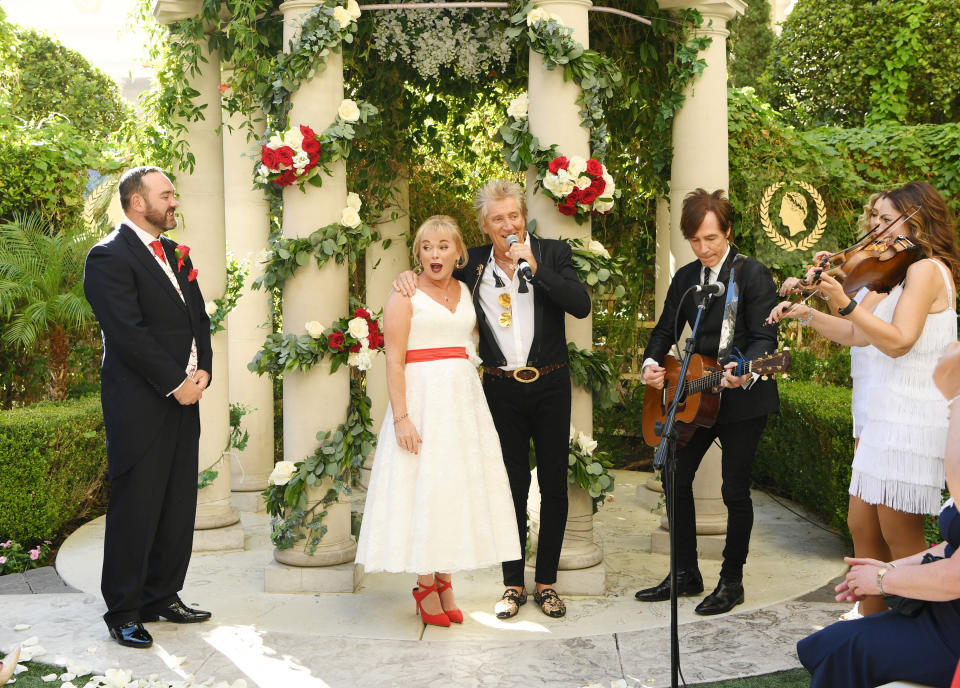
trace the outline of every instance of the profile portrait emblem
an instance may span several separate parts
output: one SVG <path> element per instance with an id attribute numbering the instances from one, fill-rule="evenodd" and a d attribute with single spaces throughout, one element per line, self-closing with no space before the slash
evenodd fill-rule
<path id="1" fill-rule="evenodd" d="M 785 186 L 787 182 L 779 182 L 766 188 L 763 194 L 760 205 L 760 221 L 765 234 L 777 246 L 788 252 L 805 251 L 816 245 L 824 231 L 826 223 L 826 211 L 824 201 L 816 189 L 811 184 L 801 181 L 794 185 L 803 191 L 787 190 L 780 197 L 778 216 L 780 221 L 780 228 L 774 228 L 770 218 L 770 203 L 779 190 Z M 807 194 L 811 200 L 816 210 L 816 221 L 812 225 L 808 220 L 810 209 Z M 795 241 L 793 237 L 804 233 L 807 234 Z"/>

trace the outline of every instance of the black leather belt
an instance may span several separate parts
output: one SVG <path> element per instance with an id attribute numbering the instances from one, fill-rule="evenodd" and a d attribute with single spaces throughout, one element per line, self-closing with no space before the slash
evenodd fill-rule
<path id="1" fill-rule="evenodd" d="M 541 377 L 561 368 L 566 366 L 567 362 L 560 362 L 562 363 L 552 364 L 538 369 L 538 368 L 527 366 L 520 367 L 512 371 L 505 371 L 496 367 L 489 367 L 485 366 L 482 368 L 485 375 L 490 375 L 494 377 L 500 377 L 515 380 L 522 383 L 530 383 L 535 381 Z"/>

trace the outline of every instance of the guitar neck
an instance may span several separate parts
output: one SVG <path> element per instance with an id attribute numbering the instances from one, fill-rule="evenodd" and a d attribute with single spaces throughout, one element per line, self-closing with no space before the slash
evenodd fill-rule
<path id="1" fill-rule="evenodd" d="M 688 380 L 687 389 L 687 394 L 695 394 L 703 391 L 707 389 L 718 387 L 723 378 L 723 370 L 716 371 L 695 380 Z M 749 361 L 745 367 L 746 369 L 744 374 L 751 374 L 754 361 Z"/>

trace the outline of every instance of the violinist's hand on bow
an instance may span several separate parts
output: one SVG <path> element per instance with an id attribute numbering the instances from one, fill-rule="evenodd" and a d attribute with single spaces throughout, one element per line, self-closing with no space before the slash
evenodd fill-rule
<path id="1" fill-rule="evenodd" d="M 841 308 L 847 304 L 850 298 L 845 295 L 842 284 L 833 277 L 824 273 L 820 277 L 820 291 L 826 300 L 833 300 Z"/>
<path id="2" fill-rule="evenodd" d="M 724 366 L 723 377 L 720 384 L 721 388 L 735 388 L 740 387 L 747 383 L 752 378 L 752 374 L 740 376 L 733 375 L 733 371 L 736 369 L 737 365 L 736 361 L 731 361 Z"/>
<path id="3" fill-rule="evenodd" d="M 809 315 L 811 307 L 804 304 L 795 303 L 790 301 L 783 301 L 773 308 L 765 321 L 766 324 L 775 324 L 786 318 L 803 318 Z"/>

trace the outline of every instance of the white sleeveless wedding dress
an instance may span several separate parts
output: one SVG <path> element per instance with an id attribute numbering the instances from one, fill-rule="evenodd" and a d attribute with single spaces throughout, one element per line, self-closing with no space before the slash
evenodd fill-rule
<path id="1" fill-rule="evenodd" d="M 405 364 L 407 411 L 423 442 L 418 456 L 401 449 L 396 442 L 392 409 L 389 404 L 379 437 L 365 505 L 356 559 L 369 572 L 381 571 L 427 573 L 477 569 L 521 558 L 514 506 L 497 434 L 474 362 L 466 358 L 448 358 Z M 418 290 L 412 298 L 412 314 L 407 351 L 463 346 L 470 353 L 474 350 L 472 338 L 476 317 L 468 288 L 460 282 L 460 300 L 453 312 Z"/>
<path id="2" fill-rule="evenodd" d="M 944 483 L 944 458 L 948 421 L 946 401 L 933 382 L 932 375 L 937 360 L 949 343 L 957 340 L 957 318 L 954 306 L 955 291 L 945 267 L 938 261 L 934 261 L 941 271 L 951 305 L 940 312 L 928 314 L 920 337 L 908 353 L 900 357 L 892 358 L 875 349 L 866 357 L 862 371 L 858 371 L 857 384 L 864 384 L 862 412 L 863 423 L 859 444 L 853 460 L 849 493 L 870 504 L 882 504 L 899 511 L 922 514 L 938 514 L 942 505 L 941 494 Z M 897 286 L 877 306 L 873 314 L 890 323 L 903 290 L 902 284 Z"/>

